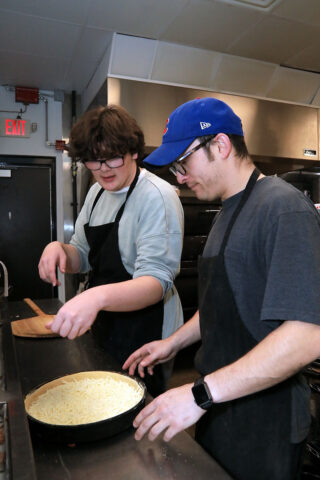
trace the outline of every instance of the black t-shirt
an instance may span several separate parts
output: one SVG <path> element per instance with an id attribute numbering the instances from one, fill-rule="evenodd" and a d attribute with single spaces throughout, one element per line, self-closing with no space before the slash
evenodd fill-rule
<path id="1" fill-rule="evenodd" d="M 293 186 L 276 177 L 265 177 L 258 181 L 232 229 L 225 252 L 225 264 L 231 288 L 242 320 L 257 342 L 261 340 L 285 320 L 297 320 L 320 325 L 320 216 L 310 200 Z M 292 442 L 302 441 L 306 435 L 310 424 L 309 407 L 309 390 L 301 380 L 293 389 L 292 402 L 293 407 L 292 426 Z M 224 233 L 243 192 L 240 192 L 223 202 L 222 209 L 211 230 L 203 254 L 204 258 L 218 255 Z"/>

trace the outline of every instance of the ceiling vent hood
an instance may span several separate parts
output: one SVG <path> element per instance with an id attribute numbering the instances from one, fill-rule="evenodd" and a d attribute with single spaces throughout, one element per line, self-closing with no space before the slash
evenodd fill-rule
<path id="1" fill-rule="evenodd" d="M 183 103 L 192 99 L 210 96 L 226 102 L 242 120 L 245 137 L 249 152 L 257 163 L 265 163 L 265 173 L 277 173 L 317 165 L 319 160 L 318 113 L 317 108 L 259 99 L 166 85 L 115 78 L 108 78 L 102 88 L 103 98 L 101 103 L 102 95 L 98 93 L 95 104 L 113 103 L 122 105 L 134 116 L 144 131 L 146 143 L 149 151 L 161 144 L 163 131 L 167 118 L 173 110 Z"/>

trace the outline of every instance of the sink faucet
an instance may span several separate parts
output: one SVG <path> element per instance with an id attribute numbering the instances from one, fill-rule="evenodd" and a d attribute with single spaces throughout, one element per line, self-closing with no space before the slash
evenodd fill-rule
<path id="1" fill-rule="evenodd" d="M 1 264 L 4 274 L 4 291 L 3 295 L 4 297 L 8 297 L 8 273 L 7 269 L 5 265 L 1 260 L 0 262 L 0 266 Z M 1 276 L 1 271 L 0 273 L 0 278 Z"/>

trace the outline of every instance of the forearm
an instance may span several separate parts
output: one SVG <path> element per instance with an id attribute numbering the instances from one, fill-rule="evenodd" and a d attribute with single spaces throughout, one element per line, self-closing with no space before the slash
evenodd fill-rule
<path id="1" fill-rule="evenodd" d="M 235 362 L 206 376 L 206 380 L 213 396 L 215 402 L 222 402 L 245 396 L 270 387 L 288 378 L 315 359 L 320 356 L 320 326 L 297 321 L 286 321 L 281 326 L 271 333 L 252 350 Z"/>
<path id="2" fill-rule="evenodd" d="M 91 288 L 88 292 L 89 294 L 90 291 L 99 310 L 103 310 L 116 312 L 121 311 L 130 311 L 139 310 L 154 304 L 161 300 L 163 293 L 160 282 L 156 278 L 148 276 L 144 276 L 122 282 L 109 284 Z"/>
<path id="3" fill-rule="evenodd" d="M 61 245 L 67 257 L 66 268 L 66 273 L 78 273 L 80 269 L 80 264 L 81 262 L 79 253 L 76 247 L 73 246 L 73 245 L 61 243 Z"/>
<path id="4" fill-rule="evenodd" d="M 200 335 L 199 314 L 198 310 L 191 319 L 185 322 L 183 326 L 182 326 L 169 337 L 175 346 L 176 350 L 178 351 L 200 340 L 201 334 Z"/>

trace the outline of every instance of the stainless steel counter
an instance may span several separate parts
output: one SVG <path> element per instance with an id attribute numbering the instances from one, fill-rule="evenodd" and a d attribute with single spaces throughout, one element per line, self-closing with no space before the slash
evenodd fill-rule
<path id="1" fill-rule="evenodd" d="M 187 433 L 183 432 L 178 435 L 170 442 L 166 443 L 159 439 L 152 443 L 145 439 L 136 443 L 133 434 L 133 428 L 106 440 L 76 444 L 72 446 L 51 443 L 30 437 L 23 405 L 23 397 L 31 389 L 56 377 L 81 371 L 103 369 L 119 369 L 119 365 L 95 345 L 89 333 L 73 341 L 60 338 L 43 338 L 39 339 L 12 337 L 9 322 L 16 319 L 35 315 L 24 302 L 10 302 L 1 307 L 3 328 L 4 368 L 6 387 L 5 392 L 0 392 L 0 402 L 8 402 L 9 420 L 10 460 L 11 478 L 15 480 L 98 480 L 102 479 L 127 480 L 156 480 L 160 479 L 203 480 L 227 480 L 231 478 Z M 36 301 L 46 313 L 55 313 L 61 304 L 56 300 Z"/>

